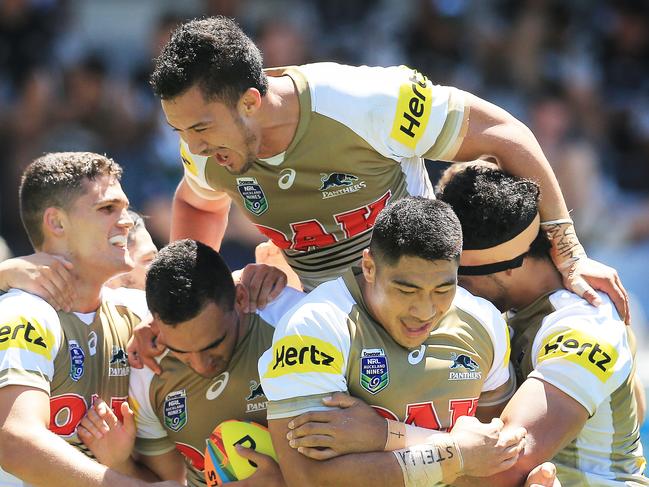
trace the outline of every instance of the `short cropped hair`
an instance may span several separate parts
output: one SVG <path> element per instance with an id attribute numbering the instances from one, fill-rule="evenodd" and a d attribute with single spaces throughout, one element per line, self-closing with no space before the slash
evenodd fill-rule
<path id="1" fill-rule="evenodd" d="M 450 204 L 461 222 L 464 238 L 464 249 L 482 249 L 492 247 L 509 240 L 528 227 L 537 214 L 540 192 L 538 184 L 529 180 L 507 174 L 497 168 L 475 165 L 468 165 L 463 170 L 456 173 L 447 181 L 443 189 L 438 195 L 439 199 Z M 532 244 L 528 255 L 539 258 L 549 257 L 550 244 L 542 230 Z"/>
<path id="2" fill-rule="evenodd" d="M 170 100 L 182 94 L 197 84 L 206 100 L 211 101 L 218 100 L 231 106 L 235 105 L 243 93 L 251 87 L 258 89 L 262 96 L 266 94 L 268 87 L 268 81 L 263 69 L 262 54 L 258 48 L 233 20 L 222 16 L 217 16 L 203 19 L 196 19 L 180 25 L 173 33 L 171 38 L 155 61 L 155 67 L 150 79 L 150 83 L 156 95 L 163 100 Z"/>
<path id="3" fill-rule="evenodd" d="M 92 181 L 103 175 L 114 176 L 119 182 L 122 174 L 122 168 L 113 160 L 103 155 L 87 152 L 62 152 L 60 153 L 49 153 L 35 160 L 27 167 L 22 176 L 19 190 L 20 216 L 27 234 L 34 248 L 38 249 L 43 245 L 44 239 L 42 224 L 43 214 L 48 207 L 55 207 L 67 210 L 77 198 L 84 193 L 83 183 L 87 181 Z"/>
<path id="4" fill-rule="evenodd" d="M 438 260 L 457 261 L 460 257 L 462 246 L 462 233 L 460 223 L 449 205 L 440 201 L 419 197 L 406 197 L 390 204 L 378 215 L 374 226 L 370 246 L 370 251 L 377 259 L 390 265 L 395 265 L 402 256 L 416 257 L 431 261 Z"/>
<path id="5" fill-rule="evenodd" d="M 167 325 L 174 326 L 194 318 L 210 303 L 215 303 L 225 311 L 233 310 L 235 299 L 235 287 L 230 270 L 218 252 L 203 243 L 189 239 L 183 239 L 171 243 L 161 250 L 148 269 L 145 288 L 148 308 Z"/>

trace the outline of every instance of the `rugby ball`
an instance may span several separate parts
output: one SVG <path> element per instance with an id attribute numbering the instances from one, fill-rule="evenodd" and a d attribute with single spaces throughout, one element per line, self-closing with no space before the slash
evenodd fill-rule
<path id="1" fill-rule="evenodd" d="M 253 422 L 233 420 L 229 420 L 221 423 L 213 430 L 206 442 L 204 470 L 206 482 L 208 486 L 220 485 L 237 480 L 242 480 L 253 474 L 257 468 L 254 463 L 240 456 L 235 449 L 236 445 L 240 445 L 270 456 L 277 461 L 276 455 L 273 448 L 270 435 L 266 427 Z"/>

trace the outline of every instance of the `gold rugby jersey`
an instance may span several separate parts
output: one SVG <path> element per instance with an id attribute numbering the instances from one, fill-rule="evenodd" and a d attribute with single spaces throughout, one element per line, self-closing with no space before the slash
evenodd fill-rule
<path id="1" fill-rule="evenodd" d="M 101 305 L 96 312 L 87 314 L 58 312 L 38 296 L 14 289 L 0 297 L 0 387 L 19 385 L 41 389 L 50 395 L 50 430 L 92 457 L 78 437 L 75 429 L 96 397 L 101 397 L 121 418 L 121 403 L 127 400 L 129 367 L 125 348 L 133 328 L 141 320 L 132 309 L 143 309 L 144 293 L 140 291 L 124 294 L 107 289 L 103 290 Z M 0 471 L 0 484 L 5 485 L 21 485 L 21 482 L 5 473 Z M 140 301 L 131 307 L 126 300 Z"/>
<path id="2" fill-rule="evenodd" d="M 336 391 L 345 391 L 366 401 L 385 417 L 432 429 L 447 430 L 463 415 L 474 415 L 482 392 L 492 391 L 509 382 L 510 387 L 498 397 L 483 395 L 482 399 L 493 404 L 508 399 L 516 386 L 509 372 L 509 340 L 506 326 L 499 312 L 489 303 L 458 287 L 451 307 L 438 326 L 418 349 L 406 349 L 396 343 L 383 327 L 371 318 L 363 301 L 354 268 L 338 279 L 321 285 L 313 291 L 289 314 L 282 318 L 275 333 L 272 347 L 259 360 L 259 372 L 268 401 L 268 419 L 275 419 L 295 416 L 307 411 L 324 410 L 320 399 Z"/>
<path id="3" fill-rule="evenodd" d="M 282 249 L 290 265 L 300 277 L 306 290 L 320 283 L 338 277 L 361 257 L 362 250 L 368 246 L 371 229 L 379 212 L 390 200 L 408 195 L 435 197 L 422 158 L 447 159 L 453 156 L 463 139 L 468 115 L 465 111 L 463 92 L 453 88 L 434 85 L 422 75 L 406 67 L 355 67 L 329 63 L 316 64 L 268 70 L 270 76 L 290 76 L 299 93 L 300 117 L 294 138 L 284 154 L 256 161 L 244 175 L 233 175 L 210 158 L 190 154 L 187 144 L 181 143 L 181 153 L 187 183 L 203 198 L 214 199 L 224 192 L 238 205 L 258 229 Z"/>
<path id="4" fill-rule="evenodd" d="M 190 486 L 205 486 L 204 457 L 206 441 L 216 426 L 227 420 L 244 420 L 266 425 L 266 397 L 260 383 L 257 367 L 259 357 L 270 347 L 275 324 L 284 313 L 301 299 L 303 294 L 287 287 L 278 298 L 256 314 L 245 315 L 242 319 L 248 320 L 248 329 L 237 345 L 227 370 L 215 378 L 204 378 L 169 353 L 159 362 L 164 372 L 158 377 L 149 368 L 133 369 L 131 375 L 130 398 L 134 408 L 137 427 L 135 450 L 144 455 L 159 455 L 177 448 L 183 455 L 188 469 L 188 482 Z"/>
<path id="5" fill-rule="evenodd" d="M 578 401 L 588 412 L 590 416 L 578 436 L 551 460 L 557 465 L 559 479 L 564 487 L 573 487 L 637 485 L 649 485 L 649 481 L 643 474 L 645 463 L 639 436 L 635 397 L 632 382 L 635 372 L 635 362 L 631 331 L 620 319 L 608 296 L 600 294 L 604 304 L 597 307 L 589 305 L 585 300 L 566 290 L 559 290 L 542 296 L 529 306 L 509 316 L 508 322 L 512 330 L 512 360 L 521 384 L 528 376 L 546 381 Z"/>

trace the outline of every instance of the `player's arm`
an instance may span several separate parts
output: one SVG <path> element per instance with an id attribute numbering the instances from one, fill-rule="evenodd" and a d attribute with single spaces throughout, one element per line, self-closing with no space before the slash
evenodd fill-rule
<path id="1" fill-rule="evenodd" d="M 113 471 L 89 458 L 49 430 L 48 426 L 50 418 L 49 396 L 42 390 L 26 386 L 10 385 L 0 389 L 0 467 L 30 484 L 65 487 L 71 485 L 82 487 L 119 485 L 124 486 L 139 486 L 145 483 Z"/>
<path id="2" fill-rule="evenodd" d="M 324 461 L 313 460 L 300 454 L 298 450 L 291 448 L 286 437 L 289 431 L 288 423 L 293 418 L 271 419 L 268 425 L 273 443 L 286 484 L 290 487 L 307 485 L 316 487 L 321 486 L 351 486 L 366 485 L 387 486 L 391 487 L 404 485 L 403 474 L 394 454 L 390 452 L 382 452 L 346 455 L 336 458 Z"/>
<path id="3" fill-rule="evenodd" d="M 172 207 L 172 217 L 170 239 L 172 241 L 184 238 L 193 238 L 219 250 L 227 225 L 231 200 L 225 193 L 212 191 L 199 187 L 197 183 L 189 183 L 186 175 L 178 186 L 173 198 Z"/>
<path id="4" fill-rule="evenodd" d="M 609 295 L 623 318 L 630 320 L 628 296 L 615 270 L 609 267 L 587 259 L 584 249 L 579 242 L 556 177 L 537 140 L 529 128 L 506 111 L 486 101 L 468 93 L 464 93 L 466 134 L 455 154 L 448 154 L 447 158 L 453 161 L 471 161 L 486 155 L 494 158 L 502 169 L 508 173 L 536 181 L 540 186 L 543 197 L 539 204 L 541 220 L 552 245 L 551 253 L 553 261 L 564 277 L 564 285 L 593 304 L 599 304 L 601 300 L 592 288 L 598 289 Z"/>
<path id="5" fill-rule="evenodd" d="M 175 449 L 168 452 L 157 455 L 136 455 L 135 460 L 145 466 L 162 480 L 174 480 L 184 484 L 186 480 L 186 471 L 184 461 L 180 453 Z"/>
<path id="6" fill-rule="evenodd" d="M 528 378 L 522 385 L 507 405 L 501 416 L 506 428 L 523 427 L 527 429 L 526 445 L 523 453 L 515 465 L 510 469 L 486 479 L 462 478 L 453 484 L 459 486 L 473 486 L 479 480 L 493 487 L 504 487 L 521 485 L 531 470 L 538 465 L 550 459 L 576 437 L 588 418 L 588 411 L 577 401 L 556 387 L 540 379 Z"/>

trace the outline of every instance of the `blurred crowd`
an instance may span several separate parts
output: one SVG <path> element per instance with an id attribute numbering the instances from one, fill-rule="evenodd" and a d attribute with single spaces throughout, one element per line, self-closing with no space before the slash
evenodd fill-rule
<path id="1" fill-rule="evenodd" d="M 177 23 L 196 16 L 221 14 L 236 18 L 262 49 L 266 66 L 291 65 L 323 60 L 372 65 L 407 64 L 420 70 L 436 83 L 458 86 L 505 108 L 527 124 L 537 136 L 558 177 L 582 242 L 591 255 L 617 267 L 634 298 L 636 321 L 643 322 L 642 306 L 649 308 L 649 134 L 649 2 L 643 0 L 241 0 L 137 0 L 0 0 L 0 234 L 8 244 L 0 252 L 19 254 L 31 251 L 17 216 L 17 178 L 29 161 L 46 151 L 85 150 L 109 154 L 125 168 L 124 186 L 134 208 L 148 217 L 147 224 L 159 246 L 167 242 L 171 196 L 182 174 L 176 135 L 168 127 L 147 82 L 153 60 Z M 240 267 L 254 258 L 253 248 L 262 238 L 234 210 L 223 251 L 232 268 Z M 434 178 L 443 165 L 430 161 L 429 167 Z"/>

